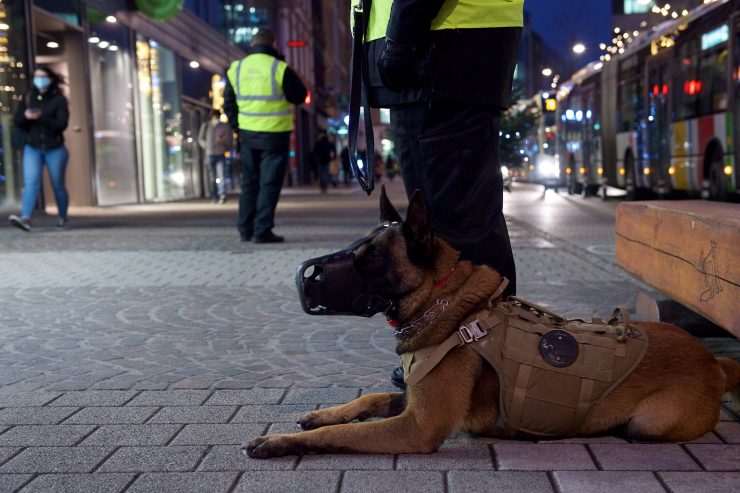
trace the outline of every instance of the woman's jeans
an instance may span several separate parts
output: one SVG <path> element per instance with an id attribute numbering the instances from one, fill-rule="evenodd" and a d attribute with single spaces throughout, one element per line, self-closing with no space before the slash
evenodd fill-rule
<path id="1" fill-rule="evenodd" d="M 210 155 L 208 159 L 210 182 L 210 195 L 212 200 L 215 201 L 226 196 L 225 170 L 226 160 L 223 155 Z"/>
<path id="2" fill-rule="evenodd" d="M 22 201 L 22 217 L 27 218 L 31 217 L 41 187 L 43 164 L 47 165 L 53 190 L 57 205 L 59 217 L 66 220 L 69 201 L 68 194 L 65 185 L 65 173 L 69 155 L 67 149 L 63 146 L 47 149 L 41 149 L 26 145 L 23 152 L 23 171 L 24 187 Z"/>

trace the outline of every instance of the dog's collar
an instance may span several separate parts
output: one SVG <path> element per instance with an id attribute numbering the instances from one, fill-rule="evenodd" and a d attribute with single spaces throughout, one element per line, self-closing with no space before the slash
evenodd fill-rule
<path id="1" fill-rule="evenodd" d="M 437 299 L 434 305 L 428 309 L 418 318 L 406 326 L 399 328 L 399 324 L 397 320 L 392 319 L 388 319 L 388 323 L 395 328 L 394 335 L 402 340 L 406 340 L 415 335 L 417 335 L 427 328 L 434 325 L 442 313 L 447 309 L 449 302 L 445 299 Z"/>
<path id="2" fill-rule="evenodd" d="M 396 319 L 387 317 L 387 321 L 394 329 L 394 335 L 401 340 L 406 340 L 420 333 L 429 327 L 433 326 L 441 315 L 447 308 L 449 304 L 446 299 L 437 299 L 434 305 L 428 309 L 418 318 L 406 326 L 399 328 L 400 324 Z M 489 303 L 492 303 L 501 296 L 508 285 L 509 281 L 506 277 L 502 277 L 501 282 L 499 286 L 489 299 Z M 457 265 L 458 261 L 453 266 L 450 273 L 445 277 L 449 278 Z"/>
<path id="3" fill-rule="evenodd" d="M 444 287 L 448 283 L 456 268 L 460 262 L 460 257 L 458 257 L 455 262 L 446 275 L 439 279 L 434 281 L 433 284 L 435 288 Z"/>

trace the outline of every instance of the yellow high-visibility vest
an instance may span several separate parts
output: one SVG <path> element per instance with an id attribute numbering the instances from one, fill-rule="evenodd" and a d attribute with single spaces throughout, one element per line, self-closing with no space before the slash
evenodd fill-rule
<path id="1" fill-rule="evenodd" d="M 293 112 L 291 103 L 286 100 L 282 86 L 285 72 L 287 63 L 267 54 L 256 53 L 232 62 L 227 72 L 228 79 L 234 89 L 239 112 L 238 121 L 238 129 L 262 132 L 288 132 L 293 130 Z"/>
<path id="2" fill-rule="evenodd" d="M 478 28 L 523 27 L 523 8 L 524 0 L 446 0 L 431 25 L 431 30 Z M 373 0 L 371 9 L 369 25 L 367 29 L 365 40 L 367 42 L 385 37 L 393 0 Z M 358 0 L 351 0 L 353 6 Z"/>

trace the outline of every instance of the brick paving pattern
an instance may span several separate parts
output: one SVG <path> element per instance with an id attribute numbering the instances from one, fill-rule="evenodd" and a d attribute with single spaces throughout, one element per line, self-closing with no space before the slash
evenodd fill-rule
<path id="1" fill-rule="evenodd" d="M 0 227 L 0 492 L 304 491 L 309 492 L 485 492 L 740 491 L 740 423 L 726 410 L 713 433 L 687 444 L 632 443 L 612 436 L 533 442 L 455 436 L 433 455 L 331 455 L 255 460 L 240 454 L 240 444 L 263 433 L 299 431 L 295 420 L 307 411 L 347 401 L 365 393 L 389 391 L 388 374 L 398 363 L 393 335 L 381 318 L 311 317 L 301 312 L 293 283 L 296 266 L 305 259 L 335 250 L 369 230 L 377 219 L 377 195 L 368 199 L 355 188 L 321 196 L 315 190 L 287 190 L 279 206 L 276 231 L 289 239 L 282 245 L 241 244 L 233 227 L 236 205 L 212 206 L 203 202 L 73 210 L 70 230 L 55 233 L 51 217 L 40 217 L 31 235 Z M 607 316 L 616 305 L 632 306 L 639 290 L 656 294 L 614 265 L 613 234 L 615 203 L 561 196 L 516 186 L 505 205 L 518 266 L 519 294 L 571 317 Z M 739 355 L 738 343 L 727 337 L 705 341 L 715 351 Z M 396 205 L 406 198 L 397 182 L 389 187 Z"/>

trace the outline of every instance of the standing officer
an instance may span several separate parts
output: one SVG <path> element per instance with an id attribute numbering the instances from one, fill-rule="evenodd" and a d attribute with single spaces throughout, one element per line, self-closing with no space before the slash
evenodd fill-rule
<path id="1" fill-rule="evenodd" d="M 288 165 L 290 136 L 293 128 L 293 115 L 292 104 L 298 105 L 305 101 L 307 93 L 306 88 L 296 73 L 290 68 L 276 49 L 274 36 L 269 30 L 261 29 L 252 38 L 250 54 L 243 59 L 232 62 L 227 72 L 227 81 L 224 94 L 224 111 L 239 137 L 242 181 L 237 228 L 243 242 L 254 239 L 254 243 L 274 243 L 283 242 L 284 238 L 273 233 L 275 211 Z"/>
<path id="2" fill-rule="evenodd" d="M 364 53 L 368 60 L 367 100 L 372 107 L 390 107 L 391 127 L 402 176 L 409 199 L 417 188 L 426 194 L 433 232 L 461 251 L 463 257 L 476 263 L 489 265 L 511 281 L 503 296 L 515 295 L 516 286 L 515 266 L 506 224 L 502 211 L 503 183 L 499 162 L 500 111 L 508 106 L 523 19 L 523 0 L 351 0 L 363 3 Z M 402 371 L 395 370 L 392 381 L 403 386 Z"/>

